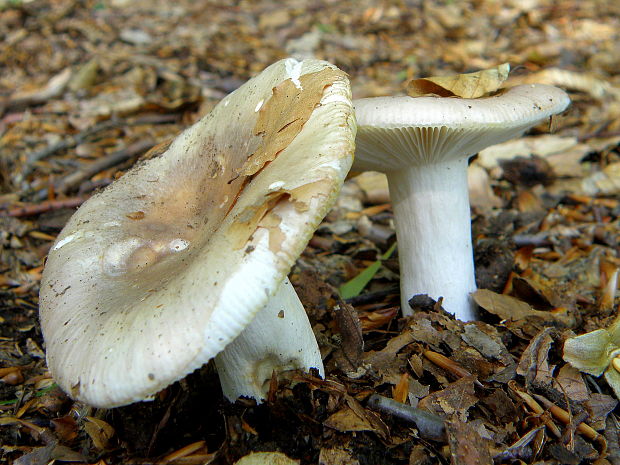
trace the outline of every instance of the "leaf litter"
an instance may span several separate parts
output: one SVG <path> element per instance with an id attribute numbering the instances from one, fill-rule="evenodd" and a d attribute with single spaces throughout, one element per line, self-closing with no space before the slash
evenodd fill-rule
<path id="1" fill-rule="evenodd" d="M 277 451 L 302 464 L 620 463 L 617 399 L 604 378 L 582 373 L 561 358 L 565 339 L 610 326 L 618 313 L 617 271 L 620 266 L 620 172 L 620 79 L 619 50 L 620 12 L 614 2 L 563 2 L 561 8 L 549 0 L 485 2 L 323 2 L 282 6 L 276 2 L 128 2 L 123 0 L 42 2 L 35 0 L 0 4 L 1 60 L 0 93 L 0 463 L 44 464 L 63 461 L 104 465 L 160 463 L 180 464 L 233 463 L 252 452 Z M 411 319 L 399 319 L 398 260 L 386 254 L 393 243 L 393 221 L 384 177 L 366 174 L 348 181 L 342 197 L 299 260 L 290 277 L 306 307 L 327 364 L 326 380 L 307 374 L 285 374 L 273 379 L 269 402 L 258 407 L 244 399 L 232 405 L 223 400 L 214 369 L 209 365 L 158 394 L 153 401 L 111 410 L 94 410 L 71 400 L 55 386 L 45 366 L 37 317 L 38 285 L 46 253 L 75 207 L 119 176 L 156 144 L 163 143 L 211 109 L 220 99 L 270 63 L 291 53 L 329 60 L 349 74 L 355 97 L 404 94 L 406 81 L 425 76 L 458 76 L 510 62 L 512 71 L 503 86 L 539 81 L 568 89 L 573 103 L 571 110 L 547 123 L 533 129 L 526 138 L 489 148 L 471 162 L 483 199 L 471 204 L 481 322 L 455 322 L 437 303 L 418 295 L 411 303 L 417 311 Z M 340 302 L 337 289 L 380 260 L 381 266 L 356 294 Z M 273 140 L 248 171 L 258 169 L 287 144 L 295 125 L 279 124 L 284 140 Z M 446 436 L 434 435 L 402 412 L 415 408 L 440 421 Z M 293 97 L 297 86 L 279 90 Z"/>

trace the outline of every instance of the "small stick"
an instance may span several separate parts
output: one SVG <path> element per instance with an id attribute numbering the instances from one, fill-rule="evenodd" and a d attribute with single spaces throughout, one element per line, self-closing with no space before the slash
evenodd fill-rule
<path id="1" fill-rule="evenodd" d="M 437 441 L 445 441 L 445 426 L 442 418 L 427 411 L 410 406 L 377 394 L 372 394 L 368 400 L 368 407 L 391 415 L 414 425 L 418 428 L 421 437 Z"/>
<path id="2" fill-rule="evenodd" d="M 89 128 L 73 136 L 68 137 L 44 148 L 28 155 L 26 164 L 21 175 L 24 178 L 31 173 L 36 162 L 49 157 L 57 152 L 71 148 L 78 145 L 92 136 L 99 132 L 118 127 L 125 122 L 114 119 L 104 121 Z"/>
<path id="3" fill-rule="evenodd" d="M 543 422 L 549 429 L 553 435 L 557 437 L 561 437 L 561 432 L 558 427 L 551 418 L 544 416 L 544 410 L 533 397 L 529 395 L 529 394 L 518 389 L 514 386 L 509 384 L 509 386 L 512 390 L 515 393 L 523 400 L 532 411 L 540 417 Z"/>
<path id="4" fill-rule="evenodd" d="M 451 373 L 457 377 L 457 378 L 461 378 L 469 376 L 473 376 L 471 373 L 449 358 L 443 355 L 433 351 L 425 350 L 423 354 L 429 361 Z M 483 387 L 481 383 L 475 378 L 474 382 L 478 387 Z"/>
<path id="5" fill-rule="evenodd" d="M 135 126 L 147 124 L 163 124 L 176 122 L 179 118 L 179 114 L 148 114 L 132 120 L 127 120 L 111 119 L 103 121 L 74 135 L 68 137 L 42 149 L 28 155 L 26 164 L 21 175 L 24 178 L 33 171 L 36 162 L 49 157 L 60 151 L 72 148 L 84 142 L 100 132 L 115 128 L 119 128 L 125 126 Z"/>
<path id="6" fill-rule="evenodd" d="M 555 418 L 561 421 L 565 424 L 570 424 L 570 417 L 569 413 L 565 410 L 554 404 L 550 401 L 544 397 L 539 395 L 534 394 L 534 397 L 546 407 L 551 413 Z M 584 422 L 580 422 L 577 426 L 577 430 L 589 439 L 594 441 L 598 439 L 599 433 Z"/>
<path id="7" fill-rule="evenodd" d="M 151 148 L 155 144 L 153 140 L 149 139 L 136 142 L 121 150 L 114 152 L 107 156 L 99 159 L 83 167 L 77 171 L 63 178 L 55 187 L 55 191 L 59 193 L 64 193 L 73 188 L 78 186 L 84 181 L 96 174 L 104 170 L 126 161 L 134 156 L 144 152 Z"/>
<path id="8" fill-rule="evenodd" d="M 518 234 L 513 236 L 513 240 L 516 246 L 520 248 L 526 246 L 543 247 L 553 245 L 549 238 L 549 233 L 545 231 L 534 234 Z"/>
<path id="9" fill-rule="evenodd" d="M 345 300 L 345 302 L 355 306 L 363 305 L 369 303 L 378 301 L 390 295 L 395 294 L 399 292 L 399 286 L 392 286 L 378 291 L 368 292 Z"/>
<path id="10" fill-rule="evenodd" d="M 17 217 L 32 216 L 64 208 L 74 208 L 79 206 L 87 199 L 83 197 L 72 197 L 59 200 L 50 200 L 41 202 L 41 203 L 18 207 L 9 210 L 2 215 L 13 217 Z"/>

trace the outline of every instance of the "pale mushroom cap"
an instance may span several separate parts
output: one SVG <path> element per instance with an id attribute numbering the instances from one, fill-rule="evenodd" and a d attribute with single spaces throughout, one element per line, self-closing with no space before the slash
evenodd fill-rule
<path id="1" fill-rule="evenodd" d="M 562 90 L 552 86 L 537 84 L 515 86 L 496 96 L 474 99 L 435 97 L 376 97 L 355 100 L 354 105 L 358 128 L 356 143 L 356 156 L 353 169 L 361 171 L 370 170 L 383 172 L 399 170 L 405 167 L 422 163 L 436 163 L 462 157 L 466 158 L 487 147 L 517 136 L 539 122 L 566 109 L 570 102 L 568 95 Z"/>
<path id="2" fill-rule="evenodd" d="M 355 130 L 348 80 L 340 70 L 325 62 L 310 60 L 300 62 L 290 59 L 277 62 L 221 101 L 211 113 L 179 135 L 161 156 L 145 161 L 81 207 L 64 228 L 50 252 L 41 285 L 40 316 L 46 345 L 48 366 L 59 385 L 73 397 L 98 407 L 120 406 L 145 399 L 206 363 L 232 341 L 262 308 L 283 279 L 332 204 L 351 165 Z M 254 132 L 260 114 L 274 94 L 272 89 L 287 80 L 300 89 L 310 73 L 322 73 L 327 77 L 310 118 L 288 146 L 251 177 L 241 173 L 248 156 L 264 148 L 266 137 Z M 291 98 L 276 109 L 279 115 L 294 117 L 300 102 Z"/>

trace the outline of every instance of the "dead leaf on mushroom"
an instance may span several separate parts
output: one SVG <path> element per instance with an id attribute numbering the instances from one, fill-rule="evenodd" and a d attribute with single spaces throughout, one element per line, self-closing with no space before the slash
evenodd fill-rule
<path id="1" fill-rule="evenodd" d="M 509 64 L 505 63 L 497 67 L 472 73 L 462 74 L 451 76 L 443 76 L 415 79 L 409 82 L 407 86 L 407 94 L 412 97 L 417 97 L 432 94 L 444 97 L 477 98 L 482 97 L 498 90 L 503 82 L 507 79 L 510 68 Z"/>

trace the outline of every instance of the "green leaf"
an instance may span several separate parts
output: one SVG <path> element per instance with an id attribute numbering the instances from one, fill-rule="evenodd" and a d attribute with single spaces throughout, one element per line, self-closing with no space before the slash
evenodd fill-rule
<path id="1" fill-rule="evenodd" d="M 366 286 L 374 277 L 381 267 L 382 261 L 388 259 L 392 254 L 396 246 L 395 242 L 386 252 L 386 253 L 380 256 L 378 260 L 374 262 L 356 276 L 339 287 L 339 292 L 342 299 L 347 299 L 358 296 Z"/>

